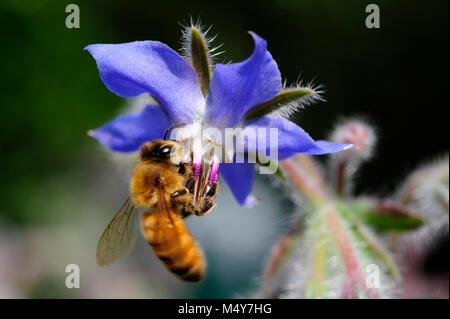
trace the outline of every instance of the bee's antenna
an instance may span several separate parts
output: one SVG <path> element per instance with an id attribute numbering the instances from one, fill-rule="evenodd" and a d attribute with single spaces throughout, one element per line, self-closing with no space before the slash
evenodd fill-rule
<path id="1" fill-rule="evenodd" d="M 173 125 L 166 129 L 163 139 L 166 140 L 167 135 L 171 129 L 172 130 L 174 128 L 184 125 L 186 124 L 184 123 L 180 123 Z"/>

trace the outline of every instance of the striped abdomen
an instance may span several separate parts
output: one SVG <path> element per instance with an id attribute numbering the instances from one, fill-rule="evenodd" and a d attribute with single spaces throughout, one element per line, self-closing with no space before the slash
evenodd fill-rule
<path id="1" fill-rule="evenodd" d="M 182 218 L 171 210 L 164 212 L 143 213 L 141 222 L 144 235 L 158 257 L 166 266 L 172 272 L 184 280 L 189 281 L 199 281 L 203 278 L 206 267 L 206 262 L 202 251 L 190 233 Z"/>

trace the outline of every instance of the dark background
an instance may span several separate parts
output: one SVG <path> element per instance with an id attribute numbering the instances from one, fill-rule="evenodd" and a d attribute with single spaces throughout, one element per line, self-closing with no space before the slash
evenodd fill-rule
<path id="1" fill-rule="evenodd" d="M 98 178 L 98 167 L 102 167 L 96 141 L 86 135 L 86 130 L 99 126 L 117 114 L 125 102 L 105 88 L 99 77 L 95 62 L 83 48 L 91 43 L 118 43 L 139 40 L 158 40 L 175 49 L 180 49 L 180 23 L 189 22 L 190 16 L 208 26 L 212 24 L 211 34 L 218 34 L 215 44 L 223 43 L 225 52 L 218 61 L 241 61 L 250 55 L 254 45 L 247 33 L 251 29 L 267 40 L 269 50 L 277 62 L 282 75 L 290 83 L 295 82 L 300 73 L 303 80 L 325 85 L 325 101 L 309 107 L 297 115 L 296 121 L 316 139 L 326 138 L 336 121 L 345 116 L 361 116 L 376 126 L 379 138 L 376 154 L 361 170 L 356 191 L 388 195 L 406 175 L 420 164 L 448 152 L 448 1 L 323 1 L 311 0 L 257 1 L 14 1 L 7 0 L 0 3 L 0 29 L 2 33 L 0 56 L 0 111 L 2 121 L 0 136 L 2 174 L 0 188 L 0 222 L 20 231 L 64 220 L 73 215 L 79 204 L 94 196 L 106 202 L 111 195 L 91 195 L 102 190 L 95 180 L 104 178 L 105 172 Z M 65 28 L 65 6 L 70 3 L 79 4 L 81 14 L 81 29 Z M 379 4 L 381 14 L 381 29 L 365 28 L 365 7 L 370 3 Z"/>

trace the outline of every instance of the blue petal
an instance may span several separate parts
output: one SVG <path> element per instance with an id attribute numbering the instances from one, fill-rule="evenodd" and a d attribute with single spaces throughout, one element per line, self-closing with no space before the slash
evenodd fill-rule
<path id="1" fill-rule="evenodd" d="M 276 63 L 267 49 L 267 45 L 266 41 L 250 31 L 256 46 L 251 56 L 243 62 L 230 64 L 216 64 L 210 86 L 209 93 L 207 100 L 207 109 L 209 121 L 217 126 L 222 128 L 235 126 L 251 108 L 272 98 L 282 89 L 281 76 Z"/>
<path id="2" fill-rule="evenodd" d="M 121 115 L 97 129 L 89 131 L 89 135 L 95 138 L 104 145 L 114 151 L 125 152 L 132 152 L 138 150 L 141 145 L 146 142 L 155 139 L 162 139 L 165 131 L 171 124 L 168 114 L 161 106 L 153 106 L 147 105 L 143 110 L 137 113 L 132 113 Z"/>
<path id="3" fill-rule="evenodd" d="M 250 120 L 248 120 L 242 134 L 251 136 L 247 130 L 252 130 L 256 133 L 255 136 L 258 136 L 257 128 L 263 128 L 266 136 L 266 146 L 264 150 L 259 150 L 257 143 L 257 150 L 262 151 L 266 153 L 261 155 L 264 155 L 274 159 L 273 156 L 275 154 L 270 154 L 270 149 L 274 150 L 277 146 L 278 142 L 278 160 L 282 160 L 291 156 L 297 153 L 303 153 L 317 155 L 332 153 L 348 149 L 354 147 L 352 144 L 339 144 L 327 141 L 315 141 L 301 128 L 292 122 L 284 118 L 272 115 L 270 115 Z M 278 128 L 278 140 L 270 140 L 270 128 Z M 245 140 L 245 145 L 244 149 L 248 150 L 248 140 Z"/>
<path id="4" fill-rule="evenodd" d="M 199 117 L 204 110 L 204 100 L 194 68 L 177 53 L 166 45 L 155 41 L 138 41 L 130 43 L 114 44 L 97 44 L 91 45 L 86 48 L 96 60 L 101 79 L 111 91 L 123 97 L 133 97 L 147 92 L 157 98 L 166 109 L 172 120 L 177 123 L 190 121 Z"/>
<path id="5" fill-rule="evenodd" d="M 222 163 L 220 167 L 220 174 L 226 182 L 231 190 L 234 196 L 240 205 L 249 205 L 248 197 L 250 194 L 254 182 L 255 172 L 255 164 L 249 163 Z"/>
<path id="6" fill-rule="evenodd" d="M 324 140 L 319 140 L 315 141 L 316 146 L 318 146 L 321 151 L 315 155 L 325 154 L 338 152 L 344 150 L 350 149 L 352 148 L 356 148 L 356 146 L 352 144 L 340 144 Z"/>

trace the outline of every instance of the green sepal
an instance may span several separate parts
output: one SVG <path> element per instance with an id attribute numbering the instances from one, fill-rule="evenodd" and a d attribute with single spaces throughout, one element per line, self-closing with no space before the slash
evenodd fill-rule
<path id="1" fill-rule="evenodd" d="M 420 227 L 426 222 L 424 218 L 414 215 L 405 208 L 404 207 L 392 204 L 383 204 L 374 206 L 358 203 L 353 208 L 355 211 L 358 218 L 363 222 L 378 232 L 401 232 L 414 230 Z"/>
<path id="2" fill-rule="evenodd" d="M 274 111 L 295 101 L 315 93 L 315 91 L 309 88 L 290 88 L 292 89 L 287 89 L 275 95 L 275 97 L 268 101 L 258 105 L 252 109 L 250 111 L 247 115 L 245 120 L 247 120 L 263 116 L 273 112 Z"/>
<path id="3" fill-rule="evenodd" d="M 198 76 L 200 86 L 202 90 L 203 95 L 206 97 L 208 93 L 211 79 L 211 73 L 210 60 L 207 48 L 206 40 L 202 34 L 194 25 L 191 29 L 191 62 Z"/>

